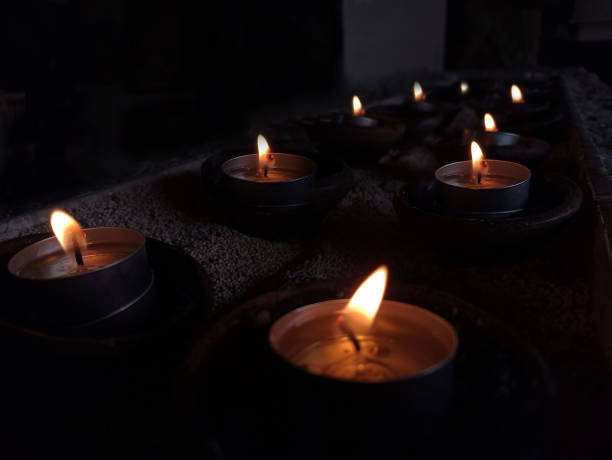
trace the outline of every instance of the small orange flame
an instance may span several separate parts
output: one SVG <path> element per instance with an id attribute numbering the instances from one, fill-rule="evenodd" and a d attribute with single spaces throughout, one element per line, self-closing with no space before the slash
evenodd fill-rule
<path id="1" fill-rule="evenodd" d="M 368 330 L 374 322 L 377 313 L 383 298 L 386 287 L 388 275 L 388 271 L 387 267 L 383 265 L 371 274 L 359 287 L 355 292 L 344 311 L 346 321 L 355 332 L 364 332 Z"/>
<path id="2" fill-rule="evenodd" d="M 353 108 L 353 112 L 354 116 L 359 116 L 364 114 L 364 112 L 361 101 L 357 95 L 354 95 L 352 101 Z"/>
<path id="3" fill-rule="evenodd" d="M 270 149 L 269 145 L 267 141 L 263 135 L 259 134 L 257 138 L 258 153 L 260 158 L 270 153 Z"/>
<path id="4" fill-rule="evenodd" d="M 469 91 L 469 85 L 467 81 L 461 81 L 460 84 L 460 88 L 461 94 L 466 95 Z"/>
<path id="5" fill-rule="evenodd" d="M 493 117 L 490 113 L 485 113 L 484 116 L 484 121 L 483 119 L 485 131 L 491 132 L 495 132 L 499 130 L 498 129 L 496 125 L 496 123 Z"/>
<path id="6" fill-rule="evenodd" d="M 50 217 L 50 223 L 52 230 L 63 249 L 68 254 L 73 254 L 75 244 L 78 245 L 82 252 L 85 252 L 86 246 L 85 235 L 78 223 L 68 214 L 60 210 L 54 210 Z"/>
<path id="7" fill-rule="evenodd" d="M 519 87 L 515 84 L 514 83 L 511 87 L 511 94 L 512 102 L 515 103 L 523 103 L 525 102 L 523 97 L 522 92 Z"/>
<path id="8" fill-rule="evenodd" d="M 476 141 L 472 141 L 471 144 L 472 173 L 472 174 L 477 183 L 480 183 L 480 178 L 482 177 L 484 166 L 484 155 L 482 149 Z"/>
<path id="9" fill-rule="evenodd" d="M 273 163 L 274 157 L 270 152 L 270 147 L 267 141 L 263 135 L 259 134 L 257 138 L 258 160 L 259 168 L 262 169 L 268 167 Z"/>
<path id="10" fill-rule="evenodd" d="M 417 102 L 426 100 L 425 99 L 425 95 L 423 91 L 421 84 L 417 81 L 416 80 L 413 84 L 413 88 L 414 100 Z"/>

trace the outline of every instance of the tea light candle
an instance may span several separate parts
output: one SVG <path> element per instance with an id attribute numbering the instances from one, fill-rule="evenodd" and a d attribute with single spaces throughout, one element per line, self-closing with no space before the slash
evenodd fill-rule
<path id="1" fill-rule="evenodd" d="M 427 310 L 408 304 L 383 299 L 387 278 L 387 267 L 380 267 L 359 288 L 351 299 L 332 300 L 305 306 L 291 312 L 279 319 L 270 329 L 269 340 L 274 351 L 294 366 L 309 373 L 336 380 L 356 382 L 380 383 L 413 378 L 426 374 L 432 374 L 450 365 L 457 349 L 458 339 L 454 328 L 442 318 Z"/>
<path id="2" fill-rule="evenodd" d="M 284 153 L 271 153 L 269 145 L 266 139 L 260 134 L 257 139 L 257 144 L 258 154 L 243 155 L 226 161 L 222 166 L 223 172 L 229 176 L 241 180 L 262 183 L 274 183 L 296 181 L 312 175 L 316 169 L 316 164 L 308 158 L 303 156 Z"/>
<path id="3" fill-rule="evenodd" d="M 145 309 L 153 303 L 153 274 L 148 264 L 144 236 L 133 229 L 102 227 L 82 230 L 76 220 L 62 211 L 53 211 L 51 218 L 51 226 L 55 236 L 37 242 L 19 251 L 9 260 L 8 269 L 13 276 L 21 294 L 23 305 L 21 314 L 37 326 L 62 329 L 67 328 L 71 329 L 89 326 L 138 305 Z"/>
<path id="4" fill-rule="evenodd" d="M 470 147 L 472 160 L 456 162 L 443 166 L 436 171 L 435 175 L 438 185 L 438 195 L 441 202 L 450 212 L 468 214 L 499 214 L 516 212 L 524 209 L 528 202 L 531 173 L 527 167 L 517 163 L 499 160 L 486 160 L 478 143 L 473 140 Z"/>
<path id="5" fill-rule="evenodd" d="M 221 166 L 222 187 L 226 193 L 238 202 L 259 205 L 276 205 L 299 204 L 307 202 L 310 198 L 316 179 L 315 175 L 317 168 L 316 162 L 305 156 L 283 153 L 271 153 L 269 145 L 263 136 L 259 134 L 257 142 L 258 154 L 251 154 L 238 156 L 225 161 Z"/>

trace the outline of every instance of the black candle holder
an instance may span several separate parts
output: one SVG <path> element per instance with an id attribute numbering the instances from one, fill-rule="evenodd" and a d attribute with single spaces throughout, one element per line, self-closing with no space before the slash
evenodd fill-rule
<path id="1" fill-rule="evenodd" d="M 4 434 L 3 445 L 4 452 L 18 452 L 26 458 L 117 458 L 129 453 L 154 457 L 160 447 L 151 445 L 151 429 L 171 431 L 172 423 L 165 424 L 174 414 L 170 402 L 170 377 L 211 313 L 212 299 L 209 279 L 199 263 L 180 249 L 150 238 L 145 243 L 150 267 L 154 274 L 158 303 L 156 314 L 130 330 L 119 328 L 105 335 L 92 334 L 75 336 L 33 328 L 24 321 L 20 311 L 29 308 L 14 293 L 14 280 L 6 268 L 9 259 L 19 250 L 48 236 L 38 234 L 0 242 L 0 289 L 4 295 L 0 311 L 0 355 L 3 365 L 3 377 L 0 387 L 3 393 L 10 396 L 3 399 Z M 45 306 L 51 310 L 57 306 L 51 299 L 46 299 Z"/>
<path id="2" fill-rule="evenodd" d="M 205 333 L 186 361 L 177 380 L 177 397 L 200 440 L 213 452 L 221 453 L 226 460 L 256 455 L 271 458 L 404 458 L 407 444 L 414 458 L 441 458 L 450 457 L 490 458 L 498 452 L 500 439 L 512 438 L 515 442 L 504 445 L 504 453 L 513 458 L 524 458 L 526 446 L 541 448 L 548 443 L 550 433 L 537 427 L 553 427 L 549 402 L 551 397 L 549 375 L 538 354 L 518 341 L 503 324 L 460 300 L 440 292 L 417 286 L 390 284 L 385 298 L 427 307 L 448 320 L 458 329 L 461 346 L 456 360 L 454 397 L 445 415 L 447 423 L 439 424 L 439 417 L 426 421 L 399 409 L 405 396 L 381 392 L 371 400 L 346 399 L 355 394 L 351 389 L 344 397 L 335 400 L 337 393 L 314 382 L 288 380 L 284 368 L 270 348 L 268 341 L 268 329 L 277 318 L 305 304 L 346 297 L 357 286 L 356 282 L 334 281 L 271 292 L 249 300 L 218 319 Z M 374 399 L 385 408 L 384 415 L 374 417 L 365 410 Z M 434 396 L 438 388 L 430 387 L 423 394 L 423 404 L 439 405 Z"/>
<path id="3" fill-rule="evenodd" d="M 227 161 L 240 156 L 242 152 L 229 151 L 210 156 L 202 165 L 201 172 L 204 190 L 229 224 L 246 233 L 267 238 L 282 239 L 307 236 L 316 230 L 325 216 L 342 198 L 352 185 L 352 176 L 349 170 L 341 160 L 329 156 L 307 153 L 303 154 L 316 164 L 316 171 L 309 179 L 298 184 L 299 188 L 292 193 L 285 193 L 273 184 L 260 183 L 258 188 L 238 186 L 223 173 L 222 167 Z"/>
<path id="4" fill-rule="evenodd" d="M 399 121 L 378 119 L 368 116 L 356 116 L 339 113 L 332 113 L 315 118 L 302 120 L 301 124 L 305 129 L 316 148 L 323 154 L 344 158 L 348 163 L 365 164 L 374 164 L 391 148 L 399 143 L 405 134 L 406 128 L 404 124 Z"/>
<path id="5" fill-rule="evenodd" d="M 157 303 L 153 273 L 149 267 L 144 236 L 137 231 L 121 228 L 100 227 L 82 230 L 87 236 L 87 245 L 108 245 L 115 244 L 125 248 L 126 254 L 123 258 L 98 269 L 75 275 L 50 278 L 21 276 L 29 265 L 64 253 L 56 237 L 44 239 L 24 248 L 12 257 L 7 268 L 14 278 L 15 293 L 21 305 L 27 305 L 22 311 L 27 322 L 36 328 L 73 335 L 80 335 L 94 333 L 103 334 L 110 331 L 121 330 L 146 321 L 155 311 Z"/>
<path id="6" fill-rule="evenodd" d="M 438 201 L 446 213 L 460 215 L 485 215 L 489 216 L 513 214 L 524 210 L 528 206 L 531 176 L 531 171 L 526 167 L 520 164 L 501 160 L 487 160 L 487 174 L 493 177 L 500 177 L 510 182 L 484 188 L 474 188 L 465 183 L 461 184 L 456 183 L 458 178 L 472 178 L 472 162 L 469 160 L 446 164 L 435 171 L 435 177 L 437 184 Z"/>
<path id="7" fill-rule="evenodd" d="M 486 247 L 498 247 L 525 242 L 554 231 L 576 214 L 582 203 L 582 192 L 579 186 L 569 179 L 558 175 L 537 175 L 532 178 L 528 204 L 525 210 L 517 214 L 506 216 L 459 216 L 445 209 L 438 200 L 438 184 L 431 176 L 406 185 L 397 192 L 394 199 L 394 207 L 405 228 L 424 240 L 447 247 L 479 248 Z"/>
<path id="8" fill-rule="evenodd" d="M 454 138 L 428 142 L 427 146 L 432 150 L 438 159 L 443 164 L 470 159 L 470 144 L 472 140 L 477 141 L 485 153 L 486 158 L 520 163 L 532 169 L 538 169 L 544 160 L 548 158 L 551 146 L 548 142 L 538 139 L 507 132 L 495 132 L 464 130 L 462 136 Z"/>
<path id="9" fill-rule="evenodd" d="M 40 328 L 38 324 L 33 324 L 28 309 L 41 307 L 31 304 L 12 274 L 8 270 L 8 261 L 21 250 L 35 243 L 46 239 L 49 234 L 37 234 L 0 243 L 0 262 L 3 268 L 0 274 L 0 287 L 10 301 L 5 303 L 0 313 L 0 337 L 9 338 L 25 349 L 33 350 L 44 355 L 48 353 L 63 355 L 110 355 L 124 351 L 161 345 L 170 346 L 172 334 L 184 335 L 190 328 L 184 324 L 204 317 L 211 304 L 207 278 L 198 263 L 181 251 L 158 241 L 147 238 L 145 244 L 148 264 L 153 274 L 156 303 L 142 305 L 149 308 L 148 312 L 139 311 L 138 321 L 133 321 L 128 310 L 113 316 L 111 321 L 100 327 L 84 328 L 75 333 L 72 329 L 60 328 Z M 52 297 L 47 297 L 44 301 L 50 316 L 55 308 L 65 308 Z"/>
<path id="10" fill-rule="evenodd" d="M 398 103 L 393 103 L 375 106 L 370 108 L 366 111 L 366 115 L 370 117 L 389 122 L 404 124 L 407 134 L 413 137 L 421 137 L 436 130 L 443 122 L 450 112 L 454 112 L 454 107 L 447 105 L 434 104 L 423 101 L 417 102 L 405 99 Z"/>

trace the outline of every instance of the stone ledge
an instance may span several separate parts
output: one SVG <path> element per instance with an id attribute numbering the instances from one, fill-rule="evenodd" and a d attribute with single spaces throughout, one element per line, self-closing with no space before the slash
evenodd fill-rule
<path id="1" fill-rule="evenodd" d="M 563 77 L 570 113 L 574 121 L 570 139 L 570 146 L 578 152 L 580 173 L 590 191 L 592 200 L 591 205 L 594 217 L 592 288 L 592 297 L 594 316 L 598 329 L 599 340 L 609 363 L 612 363 L 612 176 L 612 88 L 600 81 L 597 76 L 581 69 L 567 72 Z"/>

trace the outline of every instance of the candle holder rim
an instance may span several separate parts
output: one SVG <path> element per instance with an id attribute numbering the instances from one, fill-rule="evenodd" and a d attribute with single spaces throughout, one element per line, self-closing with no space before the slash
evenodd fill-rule
<path id="1" fill-rule="evenodd" d="M 307 156 L 303 155 L 278 152 L 272 153 L 281 157 L 306 160 L 306 163 L 310 165 L 310 168 L 306 174 L 291 180 L 271 182 L 261 182 L 261 184 L 289 184 L 304 180 L 304 179 L 311 178 L 317 171 L 317 165 L 315 161 Z M 258 183 L 235 175 L 230 173 L 227 168 L 228 163 L 235 162 L 233 161 L 250 159 L 253 157 L 258 157 L 258 154 L 250 154 L 237 155 L 224 161 L 221 165 L 221 172 L 232 179 L 248 183 Z"/>
<path id="2" fill-rule="evenodd" d="M 95 233 L 99 231 L 113 231 L 120 230 L 125 232 L 129 232 L 139 240 L 131 253 L 111 263 L 97 269 L 81 273 L 70 275 L 64 275 L 51 278 L 37 278 L 25 277 L 18 274 L 18 270 L 24 266 L 19 267 L 15 267 L 19 260 L 19 256 L 24 257 L 30 248 L 37 246 L 43 246 L 49 242 L 55 240 L 57 251 L 64 251 L 56 237 L 57 236 L 53 235 L 35 242 L 21 249 L 10 258 L 6 268 L 13 277 L 47 283 L 63 279 L 75 279 L 87 276 L 111 268 L 120 263 L 134 257 L 138 250 L 146 244 L 146 239 L 144 235 L 137 230 L 125 227 L 92 227 L 82 229 L 86 233 L 94 231 Z"/>
<path id="3" fill-rule="evenodd" d="M 482 190 L 507 190 L 521 185 L 530 180 L 532 175 L 530 169 L 526 166 L 519 163 L 504 160 L 486 159 L 487 163 L 500 165 L 503 164 L 510 164 L 515 168 L 522 171 L 525 175 L 525 177 L 521 177 L 520 181 L 501 187 L 493 187 Z M 444 170 L 458 167 L 460 165 L 467 164 L 471 164 L 471 160 L 463 160 L 447 164 L 442 166 L 435 171 L 434 175 L 437 180 L 447 186 L 462 190 L 467 190 L 470 188 L 450 183 L 442 176 Z"/>
<path id="4" fill-rule="evenodd" d="M 405 302 L 398 301 L 386 298 L 382 300 L 381 309 L 384 303 L 388 303 L 394 305 L 401 305 L 403 308 L 408 307 L 413 310 L 416 310 L 444 326 L 450 334 L 451 340 L 451 345 L 450 350 L 444 357 L 433 364 L 414 373 L 387 379 L 379 382 L 362 381 L 347 379 L 335 378 L 324 375 L 311 373 L 296 365 L 289 359 L 277 350 L 273 344 L 272 335 L 279 322 L 285 318 L 299 314 L 304 311 L 315 306 L 324 307 L 332 312 L 339 311 L 350 301 L 350 298 L 340 298 L 321 301 L 299 307 L 284 314 L 271 325 L 268 332 L 268 342 L 273 352 L 285 362 L 294 368 L 312 377 L 319 379 L 356 385 L 376 385 L 395 384 L 399 382 L 414 380 L 425 377 L 434 373 L 447 366 L 455 359 L 459 346 L 459 336 L 455 327 L 447 320 L 440 315 L 426 308 Z"/>

